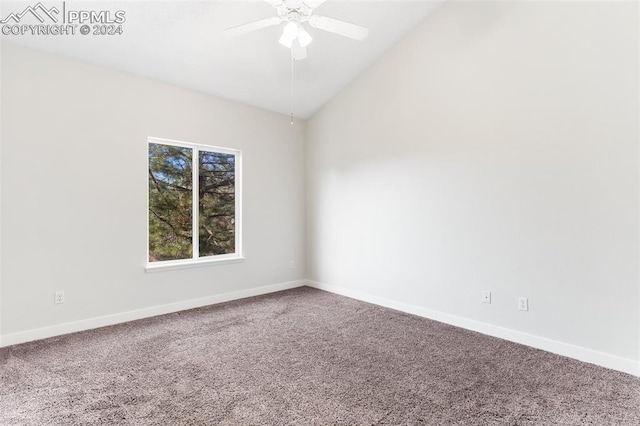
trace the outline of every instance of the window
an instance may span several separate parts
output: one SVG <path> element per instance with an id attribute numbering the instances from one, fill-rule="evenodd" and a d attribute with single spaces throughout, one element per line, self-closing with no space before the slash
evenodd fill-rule
<path id="1" fill-rule="evenodd" d="M 148 258 L 147 269 L 220 261 L 241 259 L 240 202 L 241 152 L 235 150 L 160 139 L 150 138 L 148 142 Z"/>

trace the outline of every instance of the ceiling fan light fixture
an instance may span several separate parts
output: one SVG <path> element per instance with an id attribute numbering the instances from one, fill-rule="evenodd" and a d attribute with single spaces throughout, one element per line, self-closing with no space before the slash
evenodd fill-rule
<path id="1" fill-rule="evenodd" d="M 285 35 L 292 38 L 292 39 L 297 37 L 298 33 L 298 26 L 299 25 L 294 22 L 287 22 L 287 25 L 285 25 L 283 30 L 282 31 L 282 35 Z"/>
<path id="2" fill-rule="evenodd" d="M 311 36 L 299 23 L 293 22 L 288 22 L 284 27 L 282 35 L 279 40 L 280 43 L 288 48 L 292 48 L 293 42 L 297 39 L 301 47 L 305 47 L 309 45 L 313 40 Z"/>
<path id="3" fill-rule="evenodd" d="M 289 22 L 284 27 L 282 35 L 279 40 L 280 44 L 281 44 L 289 48 L 291 48 L 294 40 L 298 37 L 298 28 L 297 24 L 293 22 Z"/>
<path id="4" fill-rule="evenodd" d="M 311 36 L 301 25 L 298 30 L 298 41 L 301 47 L 305 47 L 309 45 L 313 40 Z"/>
<path id="5" fill-rule="evenodd" d="M 288 22 L 285 26 L 283 30 L 283 36 L 287 36 L 293 40 L 294 39 L 298 36 L 299 31 L 298 26 L 298 24 L 294 22 Z"/>
<path id="6" fill-rule="evenodd" d="M 288 48 L 291 48 L 295 39 L 295 36 L 294 38 L 290 38 L 284 34 L 280 37 L 279 42 L 279 43 Z"/>

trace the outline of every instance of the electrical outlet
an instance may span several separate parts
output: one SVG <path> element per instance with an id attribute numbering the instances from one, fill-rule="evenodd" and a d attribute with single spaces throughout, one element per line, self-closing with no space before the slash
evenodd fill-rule
<path id="1" fill-rule="evenodd" d="M 518 309 L 524 311 L 528 311 L 529 309 L 528 302 L 528 298 L 524 297 L 519 297 L 518 300 Z"/>
<path id="2" fill-rule="evenodd" d="M 291 269 L 295 269 L 295 264 L 294 260 L 290 260 L 289 268 Z"/>
<path id="3" fill-rule="evenodd" d="M 491 292 L 489 291 L 483 291 L 482 294 L 482 300 L 481 298 L 482 303 L 491 304 Z"/>
<path id="4" fill-rule="evenodd" d="M 54 294 L 54 304 L 63 304 L 64 302 L 64 291 L 56 291 Z"/>

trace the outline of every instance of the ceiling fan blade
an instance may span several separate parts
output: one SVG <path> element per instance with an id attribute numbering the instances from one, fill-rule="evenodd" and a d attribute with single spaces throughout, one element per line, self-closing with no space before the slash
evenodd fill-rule
<path id="1" fill-rule="evenodd" d="M 307 56 L 307 51 L 306 47 L 301 47 L 299 42 L 297 39 L 293 41 L 291 49 L 292 56 L 294 60 L 301 60 L 306 58 Z"/>
<path id="2" fill-rule="evenodd" d="M 327 0 L 303 0 L 303 4 L 304 3 L 309 7 L 312 9 L 314 9 L 318 7 L 326 1 Z"/>
<path id="3" fill-rule="evenodd" d="M 358 25 L 328 17 L 313 15 L 309 21 L 310 26 L 333 33 L 360 41 L 364 40 L 368 35 L 369 30 L 366 28 Z"/>
<path id="4" fill-rule="evenodd" d="M 272 18 L 267 18 L 249 23 L 229 28 L 225 30 L 225 34 L 231 36 L 236 36 L 245 34 L 250 32 L 277 25 L 283 20 L 277 16 Z"/>

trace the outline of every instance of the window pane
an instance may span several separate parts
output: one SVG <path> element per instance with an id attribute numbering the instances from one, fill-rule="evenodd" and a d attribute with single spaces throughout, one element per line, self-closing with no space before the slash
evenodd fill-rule
<path id="1" fill-rule="evenodd" d="M 235 155 L 212 152 L 200 151 L 199 166 L 199 249 L 200 257 L 224 254 L 235 253 Z"/>
<path id="2" fill-rule="evenodd" d="M 192 149 L 151 143 L 149 148 L 149 262 L 192 258 Z"/>

